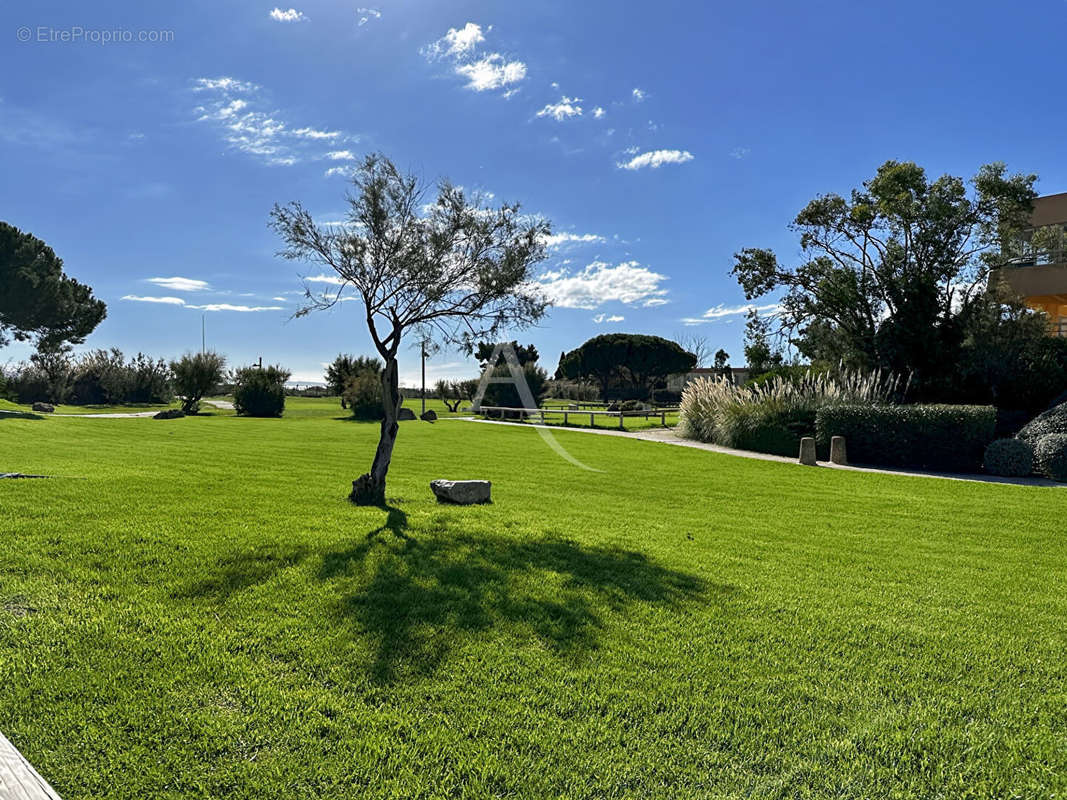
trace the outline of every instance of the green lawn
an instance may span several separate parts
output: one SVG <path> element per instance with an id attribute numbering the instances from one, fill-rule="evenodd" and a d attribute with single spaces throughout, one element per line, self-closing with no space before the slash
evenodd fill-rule
<path id="1" fill-rule="evenodd" d="M 105 413 L 137 413 L 149 411 L 157 411 L 173 407 L 179 407 L 181 403 L 176 402 L 169 404 L 137 404 L 115 405 L 79 405 L 59 404 L 54 406 L 56 414 L 67 414 L 90 415 Z M 0 400 L 0 411 L 32 412 L 32 404 L 21 405 L 5 400 Z"/>
<path id="2" fill-rule="evenodd" d="M 555 438 L 596 473 L 571 467 L 532 429 L 453 421 L 402 423 L 386 510 L 351 507 L 345 500 L 350 481 L 369 465 L 378 426 L 337 419 L 340 409 L 301 399 L 279 420 L 244 419 L 225 414 L 168 421 L 0 418 L 0 470 L 61 476 L 51 480 L 0 481 L 0 728 L 66 798 L 439 798 L 450 797 L 687 798 L 1050 798 L 1067 793 L 1067 491 L 846 472 L 743 459 L 668 445 L 560 431 Z M 460 508 L 435 505 L 427 483 L 445 477 L 493 479 L 494 506 Z"/>

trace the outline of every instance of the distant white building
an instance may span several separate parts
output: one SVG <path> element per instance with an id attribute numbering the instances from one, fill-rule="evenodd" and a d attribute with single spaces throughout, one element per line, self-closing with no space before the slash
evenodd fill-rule
<path id="1" fill-rule="evenodd" d="M 678 373 L 667 377 L 667 390 L 672 392 L 681 393 L 687 384 L 695 380 L 705 378 L 721 378 L 721 371 L 714 368 L 698 368 L 686 373 Z M 745 368 L 730 368 L 730 379 L 734 385 L 743 385 L 749 378 L 749 370 Z"/>

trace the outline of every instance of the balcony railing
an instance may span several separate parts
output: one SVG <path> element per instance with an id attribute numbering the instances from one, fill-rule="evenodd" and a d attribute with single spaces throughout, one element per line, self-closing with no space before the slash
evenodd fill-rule
<path id="1" fill-rule="evenodd" d="M 1049 249 L 1035 250 L 1010 259 L 1003 265 L 1006 267 L 1027 267 L 1067 263 L 1067 248 L 1058 248 L 1056 249 Z"/>
<path id="2" fill-rule="evenodd" d="M 1050 327 L 1050 331 L 1053 336 L 1062 337 L 1067 337 L 1067 318 L 1060 318 L 1060 319 L 1051 323 Z"/>

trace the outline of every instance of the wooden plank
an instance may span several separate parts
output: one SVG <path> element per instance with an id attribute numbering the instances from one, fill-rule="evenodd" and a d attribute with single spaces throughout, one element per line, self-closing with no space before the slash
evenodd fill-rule
<path id="1" fill-rule="evenodd" d="M 60 800 L 59 796 L 45 780 L 36 771 L 7 738 L 0 734 L 0 797 L 4 800 Z"/>

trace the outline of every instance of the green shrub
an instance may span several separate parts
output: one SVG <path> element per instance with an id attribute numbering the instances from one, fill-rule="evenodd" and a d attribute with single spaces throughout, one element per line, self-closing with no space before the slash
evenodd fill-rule
<path id="1" fill-rule="evenodd" d="M 212 391 L 223 379 L 226 361 L 223 356 L 212 351 L 208 351 L 204 353 L 186 354 L 180 359 L 169 364 L 174 377 L 174 387 L 176 394 L 182 399 L 182 410 L 186 413 L 196 413 L 202 397 Z"/>
<path id="2" fill-rule="evenodd" d="M 686 386 L 681 399 L 679 433 L 685 437 L 732 447 L 789 456 L 798 455 L 800 437 L 814 435 L 816 410 L 831 405 L 885 403 L 897 388 L 897 380 L 877 373 L 844 372 L 836 376 L 808 371 L 805 375 L 776 376 L 763 383 L 738 388 L 722 378 L 695 380 Z"/>
<path id="3" fill-rule="evenodd" d="M 380 420 L 384 417 L 382 384 L 381 379 L 377 374 L 371 371 L 365 371 L 347 378 L 343 395 L 343 402 L 350 410 L 354 418 L 364 420 Z"/>
<path id="4" fill-rule="evenodd" d="M 488 384 L 481 402 L 482 406 L 521 408 L 526 406 L 514 382 L 510 370 L 506 364 L 500 364 L 493 370 L 492 377 L 505 379 L 510 382 Z M 548 377 L 546 371 L 532 363 L 528 363 L 522 366 L 523 377 L 536 405 L 544 397 L 548 381 Z M 512 419 L 522 415 L 517 412 L 506 412 L 505 416 Z"/>
<path id="5" fill-rule="evenodd" d="M 1034 446 L 1040 438 L 1052 434 L 1067 434 L 1067 403 L 1062 403 L 1040 414 L 1024 426 L 1016 436 Z"/>
<path id="6" fill-rule="evenodd" d="M 819 447 L 828 447 L 832 435 L 845 436 L 850 460 L 859 463 L 944 471 L 975 472 L 980 467 L 986 447 L 995 438 L 996 410 L 991 406 L 935 405 L 864 406 L 840 405 L 820 409 L 816 416 L 816 436 Z"/>
<path id="7" fill-rule="evenodd" d="M 1067 434 L 1061 433 L 1052 433 L 1038 439 L 1034 448 L 1034 459 L 1038 472 L 1058 482 L 1067 482 Z"/>
<path id="8" fill-rule="evenodd" d="M 292 373 L 276 365 L 263 368 L 253 366 L 238 369 L 233 373 L 234 392 L 234 406 L 238 415 L 257 417 L 281 417 L 284 411 L 285 401 L 284 385 Z"/>
<path id="9" fill-rule="evenodd" d="M 1025 441 L 1013 438 L 1005 438 L 992 441 L 986 449 L 983 461 L 984 470 L 988 473 L 994 475 L 1012 477 L 1020 477 L 1030 475 L 1033 470 L 1034 453 L 1032 447 Z"/>
<path id="10" fill-rule="evenodd" d="M 801 437 L 814 435 L 816 410 L 812 408 L 782 404 L 765 403 L 758 405 L 740 405 L 729 408 L 726 412 L 732 432 L 732 447 L 745 450 L 792 457 L 798 456 Z"/>

